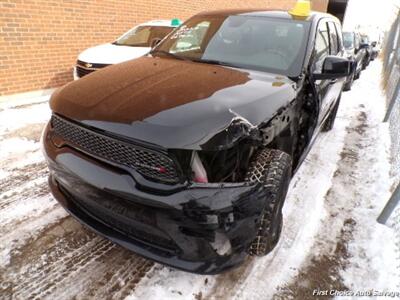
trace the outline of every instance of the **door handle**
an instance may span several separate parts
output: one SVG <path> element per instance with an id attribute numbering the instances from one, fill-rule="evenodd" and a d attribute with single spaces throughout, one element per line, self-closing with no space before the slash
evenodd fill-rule
<path id="1" fill-rule="evenodd" d="M 333 84 L 337 83 L 338 79 L 333 79 L 328 83 Z"/>

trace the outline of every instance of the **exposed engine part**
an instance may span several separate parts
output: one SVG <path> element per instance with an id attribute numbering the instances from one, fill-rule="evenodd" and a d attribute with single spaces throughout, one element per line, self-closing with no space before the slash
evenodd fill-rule
<path id="1" fill-rule="evenodd" d="M 191 164 L 191 168 L 194 175 L 193 177 L 193 181 L 199 183 L 208 183 L 207 173 L 197 152 L 198 151 L 193 151 Z"/>
<path id="2" fill-rule="evenodd" d="M 204 150 L 193 152 L 188 156 L 191 157 L 190 166 L 184 169 L 189 170 L 191 180 L 194 182 L 203 182 L 218 183 L 223 182 L 230 183 L 243 181 L 252 155 L 257 149 L 266 147 L 280 150 L 292 156 L 294 162 L 293 167 L 295 167 L 301 153 L 307 146 L 312 136 L 315 126 L 316 116 L 315 116 L 317 104 L 311 92 L 300 94 L 300 101 L 292 101 L 289 105 L 281 107 L 273 118 L 259 127 L 254 126 L 246 120 L 237 115 L 232 121 L 229 127 L 222 131 L 212 138 L 212 143 L 216 145 L 222 145 L 213 150 Z"/>
<path id="3" fill-rule="evenodd" d="M 207 142 L 207 146 L 202 148 L 208 151 L 217 150 L 223 150 L 231 148 L 236 144 L 242 140 L 247 139 L 251 139 L 256 143 L 261 142 L 262 138 L 259 131 L 257 127 L 253 125 L 246 119 L 240 116 L 236 113 L 231 110 L 230 111 L 234 116 L 227 127 L 218 133 Z"/>
<path id="4" fill-rule="evenodd" d="M 269 146 L 278 148 L 290 154 L 292 153 L 292 145 L 286 138 L 291 135 L 291 123 L 294 118 L 294 110 L 291 104 L 280 109 L 272 120 L 260 128 L 253 126 L 245 119 L 236 116 L 228 128 L 214 137 L 213 143 L 228 146 L 227 148 L 223 147 L 215 151 L 198 151 L 196 159 L 192 159 L 192 164 L 191 168 L 195 178 L 191 178 L 195 182 L 200 182 L 203 172 L 195 169 L 198 157 L 206 171 L 208 182 L 239 182 L 243 181 L 248 168 L 251 157 L 255 150 L 261 147 Z"/>
<path id="5" fill-rule="evenodd" d="M 199 151 L 198 154 L 206 170 L 209 182 L 239 182 L 243 181 L 248 165 L 251 156 L 252 150 L 255 146 L 251 142 L 251 140 L 243 140 L 235 146 L 229 149 L 217 151 Z"/>

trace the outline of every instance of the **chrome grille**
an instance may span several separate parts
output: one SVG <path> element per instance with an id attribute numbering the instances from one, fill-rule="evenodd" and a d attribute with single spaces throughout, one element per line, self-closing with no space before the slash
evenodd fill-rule
<path id="1" fill-rule="evenodd" d="M 98 70 L 99 69 L 109 66 L 109 64 L 88 63 L 79 60 L 77 61 L 76 70 L 77 74 L 79 78 L 80 78 L 93 72 Z"/>
<path id="2" fill-rule="evenodd" d="M 53 114 L 51 122 L 54 133 L 61 137 L 66 143 L 88 154 L 108 160 L 117 164 L 123 165 L 134 169 L 144 176 L 161 182 L 170 183 L 178 183 L 179 177 L 175 162 L 165 154 L 113 138 L 93 131 Z"/>
<path id="3" fill-rule="evenodd" d="M 76 66 L 76 69 L 78 77 L 81 78 L 84 76 L 93 72 L 97 70 L 93 69 L 88 69 L 78 66 Z"/>

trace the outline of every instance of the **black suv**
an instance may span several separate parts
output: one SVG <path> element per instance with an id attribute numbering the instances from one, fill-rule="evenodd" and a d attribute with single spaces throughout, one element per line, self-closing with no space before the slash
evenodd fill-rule
<path id="1" fill-rule="evenodd" d="M 359 78 L 363 69 L 367 56 L 366 58 L 367 53 L 365 48 L 361 47 L 360 40 L 361 42 L 361 35 L 357 32 L 343 32 L 343 40 L 346 53 L 348 59 L 354 62 L 355 64 L 353 73 L 348 77 L 345 84 L 344 89 L 346 91 L 350 90 L 352 86 L 354 80 Z"/>
<path id="2" fill-rule="evenodd" d="M 238 10 L 201 13 L 191 18 L 168 36 L 145 57 L 111 66 L 68 84 L 54 93 L 50 102 L 53 115 L 43 134 L 44 151 L 50 171 L 49 183 L 54 196 L 68 212 L 88 227 L 114 242 L 156 261 L 192 272 L 207 274 L 217 273 L 239 264 L 248 254 L 260 256 L 269 253 L 278 242 L 282 227 L 282 210 L 290 179 L 306 156 L 319 132 L 330 130 L 333 126 L 344 82 L 351 73 L 353 64 L 345 57 L 340 22 L 329 14 L 312 13 L 307 17 L 294 16 L 284 11 Z"/>

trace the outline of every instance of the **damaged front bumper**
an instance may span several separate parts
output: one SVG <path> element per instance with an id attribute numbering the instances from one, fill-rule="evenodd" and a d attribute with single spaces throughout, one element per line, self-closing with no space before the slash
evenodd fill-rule
<path id="1" fill-rule="evenodd" d="M 233 184 L 182 184 L 171 190 L 157 192 L 156 188 L 150 190 L 143 186 L 124 170 L 89 157 L 67 146 L 56 148 L 44 132 L 43 148 L 50 170 L 49 183 L 53 194 L 57 200 L 68 212 L 82 223 L 106 238 L 147 258 L 187 271 L 203 274 L 215 274 L 228 269 L 242 262 L 246 256 L 246 251 L 255 237 L 257 224 L 265 202 L 265 192 L 260 184 L 241 183 Z"/>

